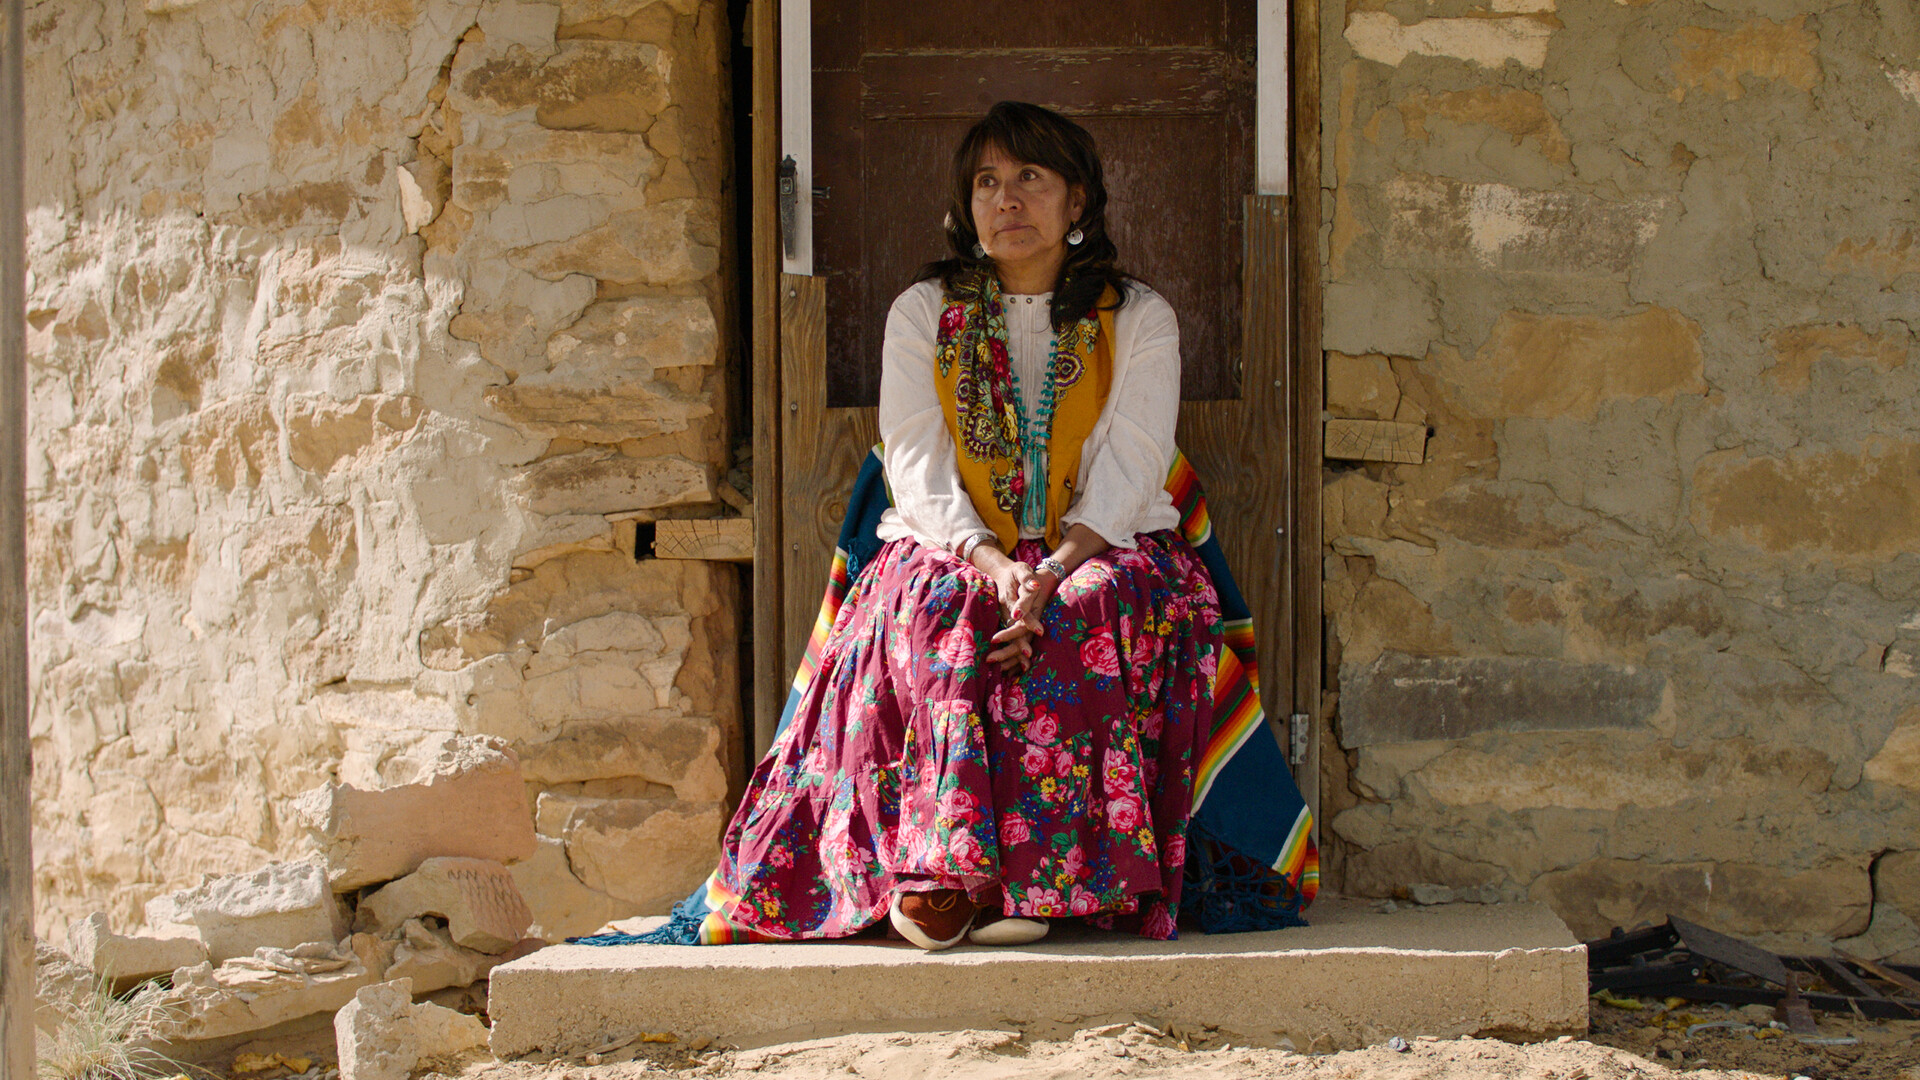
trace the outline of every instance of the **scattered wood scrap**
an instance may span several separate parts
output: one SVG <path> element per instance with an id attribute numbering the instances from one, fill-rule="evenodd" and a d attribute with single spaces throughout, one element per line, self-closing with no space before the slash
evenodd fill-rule
<path id="1" fill-rule="evenodd" d="M 753 519 L 745 517 L 725 518 L 682 520 L 678 519 L 660 520 L 655 525 L 654 552 L 655 558 L 742 562 L 752 562 L 754 551 Z"/>
<path id="2" fill-rule="evenodd" d="M 1334 418 L 1325 422 L 1323 455 L 1330 459 L 1378 461 L 1412 464 L 1423 463 L 1428 430 L 1424 425 L 1394 421 L 1348 418 Z"/>
<path id="3" fill-rule="evenodd" d="M 1774 1007 L 1779 1018 L 1795 1036 L 1817 1037 L 1812 1010 L 1885 1019 L 1920 1019 L 1920 997 L 1912 996 L 1920 983 L 1920 967 L 1864 960 L 1839 950 L 1834 956 L 1777 955 L 1746 942 L 1670 915 L 1665 924 L 1626 931 L 1616 928 L 1609 937 L 1587 941 L 1590 992 L 1610 996 L 1621 990 L 1639 996 Z"/>

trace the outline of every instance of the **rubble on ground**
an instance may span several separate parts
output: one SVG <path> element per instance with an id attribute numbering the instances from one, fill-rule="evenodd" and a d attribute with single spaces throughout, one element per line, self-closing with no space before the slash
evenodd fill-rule
<path id="1" fill-rule="evenodd" d="M 544 853 L 537 847 L 517 757 L 497 739 L 450 735 L 381 767 L 382 786 L 330 784 L 303 797 L 322 854 L 312 861 L 273 863 L 246 873 L 205 876 L 198 885 L 148 900 L 145 926 L 120 932 L 103 912 L 69 925 L 68 952 L 43 942 L 36 953 L 40 1028 L 50 1033 L 107 978 L 117 994 L 149 979 L 164 979 L 156 1038 L 187 1053 L 313 1016 L 336 1013 L 343 1073 L 351 1080 L 405 1075 L 398 1057 L 371 1049 L 397 1032 L 424 1060 L 486 1043 L 481 1022 L 435 1004 L 413 1005 L 412 997 L 433 995 L 483 1008 L 492 967 L 545 945 L 544 935 L 597 930 L 596 911 L 567 897 L 541 897 L 549 926 L 537 927 L 513 861 Z"/>
<path id="2" fill-rule="evenodd" d="M 1794 1034 L 1778 1016 L 1773 1006 L 1754 1004 L 1738 1007 L 1648 996 L 1594 997 L 1588 1038 L 1592 1043 L 1624 1050 L 1694 1076 L 1696 1069 L 1740 1069 L 1775 1077 L 1845 1077 L 1849 1080 L 1907 1080 L 1920 1056 L 1920 1020 L 1881 1020 L 1831 1013 L 1815 1013 L 1816 1030 L 1804 1036 Z"/>
<path id="3" fill-rule="evenodd" d="M 49 1034 L 56 1030 L 68 1013 L 82 1005 L 93 992 L 95 978 L 87 968 L 75 962 L 65 951 L 44 940 L 35 940 L 35 1000 L 34 1019 L 37 1030 Z"/>
<path id="4" fill-rule="evenodd" d="M 386 968 L 386 956 L 393 946 L 370 935 L 356 935 L 329 949 L 312 964 L 290 963 L 287 951 L 262 948 L 256 956 L 231 960 L 216 966 L 210 963 L 176 971 L 172 988 L 163 1000 L 173 1017 L 160 1031 L 162 1037 L 174 1042 L 216 1039 L 261 1030 L 312 1014 L 335 1011 L 350 1001 L 358 990 L 379 980 Z"/>
<path id="5" fill-rule="evenodd" d="M 208 961 L 208 948 L 198 937 L 181 933 L 166 935 L 127 935 L 115 933 L 106 914 L 98 912 L 68 927 L 67 950 L 75 962 L 86 968 L 96 977 L 111 981 L 113 992 L 122 993 L 137 983 Z"/>
<path id="6" fill-rule="evenodd" d="M 1662 925 L 1615 930 L 1606 937 L 1588 941 L 1591 1034 L 1596 1039 L 1686 1068 L 1733 1065 L 1776 1075 L 1842 1075 L 1868 1080 L 1909 1080 L 1902 1068 L 1920 1045 L 1920 969 L 1865 955 L 1871 933 L 1796 954 L 1780 953 L 1670 914 Z M 1890 933 L 1883 945 L 1897 949 L 1902 939 Z"/>
<path id="7" fill-rule="evenodd" d="M 186 913 L 213 963 L 251 954 L 260 947 L 338 941 L 348 930 L 343 909 L 327 882 L 325 868 L 316 862 L 273 863 L 247 874 L 205 876 L 199 886 L 174 893 L 161 908 Z"/>
<path id="8" fill-rule="evenodd" d="M 192 912 L 180 902 L 181 891 L 161 894 L 150 899 L 144 905 L 144 933 L 150 936 L 199 938 L 199 930 L 193 919 Z"/>
<path id="9" fill-rule="evenodd" d="M 409 919 L 400 929 L 392 960 L 385 973 L 388 979 L 409 978 L 417 992 L 422 994 L 447 988 L 469 986 L 487 977 L 493 967 L 525 951 L 491 954 L 463 947 L 454 942 L 445 928 L 429 926 L 423 919 Z"/>
<path id="10" fill-rule="evenodd" d="M 552 942 L 592 933 L 615 919 L 633 913 L 636 905 L 622 902 L 581 882 L 571 869 L 564 839 L 539 835 L 535 854 L 508 867 L 536 920 L 526 931 L 528 936 Z"/>
<path id="11" fill-rule="evenodd" d="M 362 988 L 334 1017 L 341 1080 L 406 1080 L 420 1063 L 451 1059 L 486 1047 L 488 1032 L 478 1019 L 432 1003 L 413 1001 L 414 988 L 410 980 L 403 978 Z"/>
<path id="12" fill-rule="evenodd" d="M 361 899 L 356 926 L 378 932 L 387 932 L 420 915 L 433 915 L 446 919 L 453 942 L 484 953 L 502 953 L 523 938 L 534 917 L 519 893 L 513 876 L 502 864 L 486 859 L 437 857 L 424 860 L 414 872 Z"/>
<path id="13" fill-rule="evenodd" d="M 534 854 L 535 834 L 518 759 L 505 742 L 493 737 L 449 735 L 407 757 L 399 774 L 406 778 L 377 790 L 345 784 L 330 784 L 300 797 L 298 810 L 319 842 L 333 890 L 342 892 L 397 879 L 414 871 L 426 859 L 442 856 L 472 857 L 508 863 Z"/>

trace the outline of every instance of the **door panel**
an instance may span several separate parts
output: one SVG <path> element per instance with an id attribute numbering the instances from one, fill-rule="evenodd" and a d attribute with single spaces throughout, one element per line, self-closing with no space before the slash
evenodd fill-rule
<path id="1" fill-rule="evenodd" d="M 1293 706 L 1292 564 L 1285 533 L 1291 520 L 1288 199 L 1248 195 L 1253 189 L 1253 14 L 1250 0 L 1175 5 L 1159 0 L 1069 0 L 1043 5 L 971 0 L 955 5 L 885 5 L 854 0 L 814 0 L 814 169 L 815 278 L 782 277 L 782 528 L 786 619 L 783 636 L 789 673 L 805 648 L 853 476 L 873 436 L 884 313 L 921 264 L 946 254 L 940 228 L 952 150 L 967 127 L 996 99 L 1021 99 L 1060 109 L 1087 127 L 1100 146 L 1110 195 L 1109 222 L 1125 266 L 1136 271 L 1171 301 L 1181 322 L 1184 400 L 1178 438 L 1206 485 L 1215 528 L 1253 612 L 1261 643 L 1262 695 L 1269 715 L 1283 723 Z"/>
<path id="2" fill-rule="evenodd" d="M 1185 400 L 1234 399 L 1239 391 L 1241 198 L 1253 189 L 1253 0 L 1219 0 L 1177 5 L 1139 0 L 1102 4 L 1079 0 L 1030 6 L 987 0 L 918 6 L 847 0 L 817 0 L 812 6 L 816 64 L 813 102 L 815 273 L 827 279 L 828 404 L 838 408 L 877 403 L 880 341 L 887 307 L 923 263 L 946 254 L 941 231 L 952 151 L 966 127 L 998 99 L 1030 100 L 1072 116 L 1093 134 L 1108 170 L 1109 222 L 1125 267 L 1140 273 L 1172 302 L 1182 325 Z"/>
<path id="3" fill-rule="evenodd" d="M 866 119 L 946 117 L 975 119 L 997 100 L 1030 100 L 1076 117 L 1134 112 L 1164 115 L 1174 110 L 1219 110 L 1234 98 L 1233 73 L 1223 54 L 1215 50 L 1179 49 L 1127 52 L 1088 49 L 1063 57 L 1052 51 L 995 56 L 985 62 L 977 52 L 868 55 L 862 66 L 863 98 L 861 104 Z"/>
<path id="4" fill-rule="evenodd" d="M 975 0 L 963 5 L 928 4 L 895 6 L 868 26 L 867 46 L 875 51 L 936 50 L 963 42 L 975 49 L 1026 48 L 1092 48 L 1174 46 L 1219 47 L 1226 29 L 1215 5 L 1171 3 L 1166 0 L 1111 0 L 1095 10 L 1072 3 L 1034 3 L 1030 0 Z"/>

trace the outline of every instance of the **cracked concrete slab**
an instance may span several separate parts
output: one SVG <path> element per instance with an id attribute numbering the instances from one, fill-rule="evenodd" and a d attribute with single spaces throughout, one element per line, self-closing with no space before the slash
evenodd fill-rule
<path id="1" fill-rule="evenodd" d="M 1372 904 L 1324 898 L 1308 911 L 1313 925 L 1284 931 L 1208 936 L 1195 933 L 1168 943 L 1107 934 L 1061 932 L 1033 946 L 998 949 L 964 946 L 936 955 L 884 940 L 733 946 L 554 946 L 493 969 L 489 995 L 493 1053 L 502 1058 L 575 1051 L 640 1031 L 712 1036 L 738 1042 L 944 1026 L 1055 1024 L 1124 1012 L 1174 1023 L 1208 1023 L 1254 1039 L 1290 1037 L 1303 1047 L 1322 1037 L 1336 1047 L 1365 1046 L 1372 1032 L 1406 1030 L 1446 1036 L 1490 1031 L 1547 1034 L 1586 1029 L 1586 951 L 1543 903 L 1451 905 L 1382 913 Z"/>

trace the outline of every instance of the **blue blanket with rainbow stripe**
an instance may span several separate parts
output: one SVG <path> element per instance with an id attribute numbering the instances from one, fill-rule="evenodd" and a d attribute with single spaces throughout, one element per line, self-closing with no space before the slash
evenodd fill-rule
<path id="1" fill-rule="evenodd" d="M 1182 916 L 1208 934 L 1305 925 L 1301 912 L 1318 891 L 1318 853 L 1312 838 L 1312 819 L 1261 706 L 1252 614 L 1236 585 L 1212 529 L 1199 479 L 1184 455 L 1178 455 L 1169 473 L 1166 486 L 1182 516 L 1181 530 L 1207 566 L 1220 599 L 1227 648 L 1217 667 L 1214 689 L 1214 727 L 1196 775 Z M 823 601 L 778 727 L 785 730 L 818 668 L 821 653 L 851 582 L 883 545 L 876 532 L 891 499 L 877 447 L 865 459 L 848 506 Z M 580 944 L 722 944 L 747 940 L 719 914 L 730 896 L 714 876 L 676 907 L 666 925 L 642 934 L 611 933 L 571 939 Z"/>

